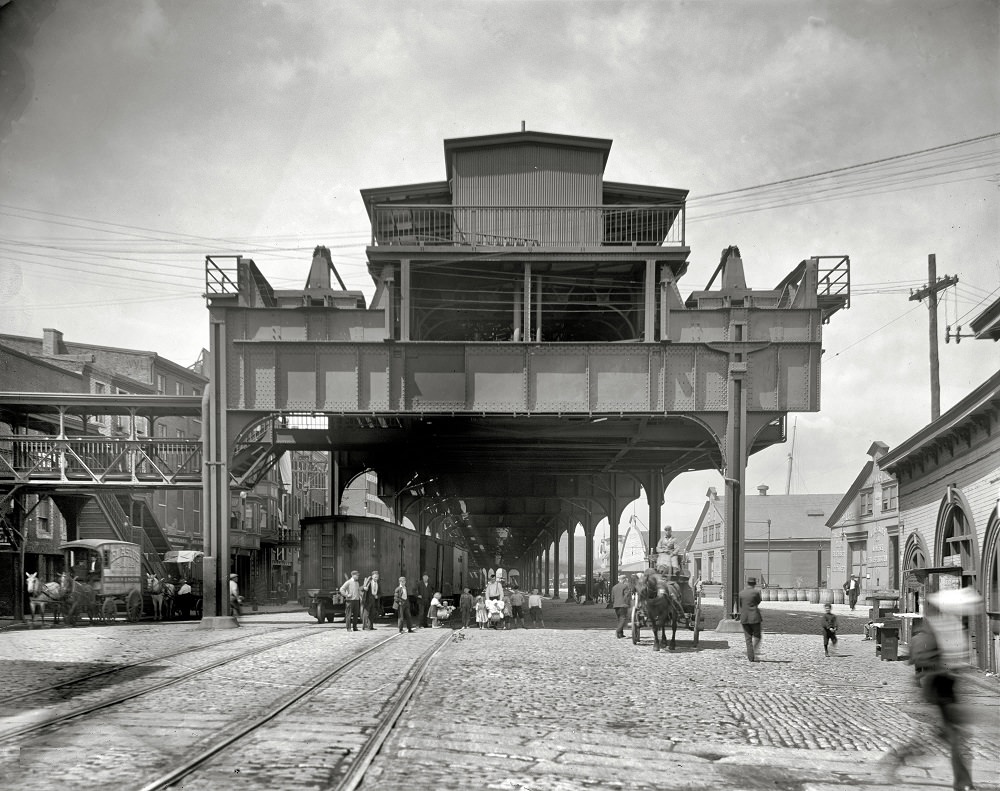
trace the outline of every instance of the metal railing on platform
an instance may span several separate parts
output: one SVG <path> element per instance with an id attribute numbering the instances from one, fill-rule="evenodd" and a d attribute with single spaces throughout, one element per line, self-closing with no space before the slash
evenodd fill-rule
<path id="1" fill-rule="evenodd" d="M 573 207 L 467 206 L 378 204 L 372 207 L 372 245 L 449 245 L 507 247 L 572 246 L 685 246 L 685 205 L 629 205 Z"/>
<path id="2" fill-rule="evenodd" d="M 67 438 L 34 435 L 7 437 L 8 452 L 0 455 L 0 480 L 21 483 L 32 481 L 56 481 L 66 483 L 126 483 L 164 486 L 200 482 L 202 473 L 202 443 L 198 438 L 146 438 L 135 440 L 120 438 Z"/>

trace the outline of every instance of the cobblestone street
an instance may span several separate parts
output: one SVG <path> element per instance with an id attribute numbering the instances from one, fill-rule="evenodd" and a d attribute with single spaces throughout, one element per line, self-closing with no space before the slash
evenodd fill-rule
<path id="1" fill-rule="evenodd" d="M 695 650 L 691 630 L 678 630 L 676 651 L 653 652 L 650 632 L 643 629 L 641 645 L 615 637 L 613 612 L 602 607 L 545 601 L 545 628 L 456 632 L 365 777 L 363 788 L 574 789 L 580 788 L 785 789 L 951 788 L 947 756 L 932 736 L 931 714 L 918 698 L 911 667 L 902 662 L 881 662 L 862 634 L 863 614 L 835 605 L 843 631 L 838 654 L 825 658 L 818 629 L 819 606 L 805 603 L 764 604 L 765 628 L 762 662 L 750 665 L 744 656 L 742 635 L 713 632 L 722 607 L 711 600 L 704 606 L 708 626 Z M 131 661 L 177 649 L 312 622 L 305 613 L 288 606 L 285 612 L 263 612 L 245 617 L 240 632 L 204 632 L 194 623 L 148 623 L 100 627 L 10 629 L 0 632 L 0 679 L 7 690 L 51 681 L 82 666 Z M 1000 735 L 997 679 L 971 673 L 963 688 L 973 719 L 972 758 L 978 789 L 1000 789 L 996 748 Z M 897 780 L 883 776 L 876 763 L 892 746 L 921 732 L 928 735 L 929 752 L 902 769 Z M 414 654 L 440 632 L 427 630 L 399 641 L 412 640 Z M 328 631 L 327 640 L 348 641 L 354 637 L 338 627 L 318 627 Z M 346 714 L 340 706 L 315 727 L 317 734 Z"/>

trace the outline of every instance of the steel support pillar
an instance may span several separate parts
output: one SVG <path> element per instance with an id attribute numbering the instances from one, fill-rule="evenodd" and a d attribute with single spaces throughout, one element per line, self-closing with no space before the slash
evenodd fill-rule
<path id="1" fill-rule="evenodd" d="M 568 582 L 567 601 L 576 601 L 575 582 L 575 532 L 576 522 L 571 514 L 570 519 L 570 526 L 567 531 L 568 540 L 567 553 L 567 576 Z"/>
<path id="2" fill-rule="evenodd" d="M 649 510 L 648 517 L 648 539 L 647 556 L 654 554 L 656 546 L 660 538 L 663 499 L 664 491 L 662 471 L 658 469 L 648 470 L 646 481 L 646 490 Z"/>
<path id="3" fill-rule="evenodd" d="M 725 572 L 724 581 L 724 612 L 734 619 L 738 616 L 738 595 L 744 584 L 745 481 L 747 447 L 749 440 L 745 383 L 746 363 L 739 359 L 742 355 L 736 354 L 737 360 L 730 365 L 730 396 L 728 410 L 726 438 L 725 505 L 725 539 L 726 555 L 723 560 Z M 736 324 L 736 340 L 742 340 L 742 325 Z M 732 628 L 724 626 L 726 618 L 719 623 L 719 630 L 724 631 Z"/>
<path id="4" fill-rule="evenodd" d="M 201 629 L 218 629 L 233 628 L 239 625 L 237 619 L 229 614 L 229 599 L 228 580 L 230 564 L 229 519 L 230 498 L 228 460 L 226 362 L 228 349 L 225 336 L 225 322 L 213 316 L 210 323 L 209 383 L 202 400 L 203 420 L 202 434 L 204 467 L 203 484 L 203 542 L 205 554 L 203 558 L 203 617 L 200 623 Z M 250 582 L 238 579 L 242 592 L 246 592 Z"/>
<path id="5" fill-rule="evenodd" d="M 552 573 L 553 589 L 551 599 L 556 600 L 560 600 L 560 554 L 559 547 L 561 535 L 561 528 L 556 526 L 553 536 L 553 558 Z"/>
<path id="6" fill-rule="evenodd" d="M 544 547 L 544 573 L 543 571 L 544 589 L 541 594 L 549 597 L 550 590 L 549 586 L 550 576 L 550 548 L 548 544 Z"/>
<path id="7" fill-rule="evenodd" d="M 594 584 L 593 580 L 594 572 L 594 551 L 593 542 L 596 529 L 596 524 L 584 525 L 586 541 L 585 548 L 585 590 L 584 599 L 581 603 L 586 605 L 590 605 L 594 604 Z"/>

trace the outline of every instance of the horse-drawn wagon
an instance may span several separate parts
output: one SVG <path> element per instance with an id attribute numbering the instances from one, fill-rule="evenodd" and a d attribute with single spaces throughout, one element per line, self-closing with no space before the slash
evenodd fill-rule
<path id="1" fill-rule="evenodd" d="M 163 555 L 163 562 L 170 578 L 177 581 L 172 610 L 175 616 L 201 618 L 203 610 L 203 552 L 192 550 L 170 550 Z M 186 584 L 191 590 L 185 590 Z"/>
<path id="2" fill-rule="evenodd" d="M 693 630 L 693 646 L 698 647 L 701 625 L 701 596 L 689 583 L 689 575 L 682 569 L 661 566 L 638 573 L 631 615 L 633 644 L 639 644 L 641 627 L 650 626 L 653 632 L 654 650 L 659 651 L 666 642 L 666 625 L 671 624 L 672 632 L 668 648 L 674 650 L 678 625 L 682 623 Z"/>
<path id="3" fill-rule="evenodd" d="M 138 621 L 142 613 L 141 576 L 142 555 L 139 545 L 129 542 L 110 540 L 85 539 L 63 544 L 60 548 L 64 553 L 65 568 L 60 583 L 64 615 L 67 625 L 74 624 L 80 610 L 86 612 L 92 623 L 94 616 L 107 620 L 115 620 L 119 602 L 123 605 L 127 621 Z"/>

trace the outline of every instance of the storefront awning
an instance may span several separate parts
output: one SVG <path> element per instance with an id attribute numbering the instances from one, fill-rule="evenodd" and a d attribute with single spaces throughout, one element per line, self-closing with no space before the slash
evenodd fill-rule
<path id="1" fill-rule="evenodd" d="M 200 551 L 190 550 L 175 550 L 166 552 L 163 558 L 163 563 L 191 563 L 201 559 L 205 553 Z"/>

